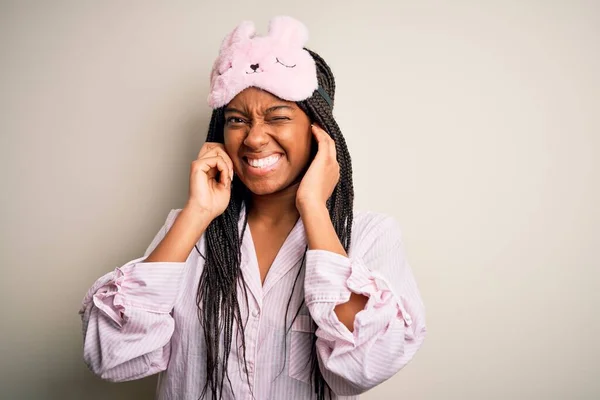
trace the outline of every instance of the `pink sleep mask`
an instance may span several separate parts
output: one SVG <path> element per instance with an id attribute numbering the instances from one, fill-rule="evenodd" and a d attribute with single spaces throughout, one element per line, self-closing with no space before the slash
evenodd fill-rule
<path id="1" fill-rule="evenodd" d="M 219 55 L 212 69 L 208 102 L 213 109 L 225 106 L 239 93 L 249 87 L 256 87 L 267 91 L 284 100 L 291 101 L 302 101 L 312 96 L 315 91 L 319 89 L 315 61 L 303 47 L 308 39 L 308 30 L 304 24 L 290 17 L 280 16 L 272 19 L 269 24 L 269 30 L 267 36 L 257 36 L 253 22 L 245 21 L 238 25 L 222 42 Z"/>

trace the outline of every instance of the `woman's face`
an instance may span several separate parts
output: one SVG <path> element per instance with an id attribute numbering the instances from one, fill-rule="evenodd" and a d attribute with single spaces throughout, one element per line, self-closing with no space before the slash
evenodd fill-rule
<path id="1" fill-rule="evenodd" d="M 265 91 L 255 88 L 248 88 L 237 95 L 225 108 L 224 146 L 234 165 L 235 172 L 238 177 L 251 192 L 257 195 L 264 195 L 279 192 L 296 182 L 303 172 L 310 159 L 312 138 L 311 122 L 306 114 L 293 102 L 284 101 Z"/>

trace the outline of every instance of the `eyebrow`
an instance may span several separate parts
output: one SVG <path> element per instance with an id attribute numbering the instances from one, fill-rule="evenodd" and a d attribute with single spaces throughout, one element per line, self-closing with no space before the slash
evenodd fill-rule
<path id="1" fill-rule="evenodd" d="M 269 113 L 283 109 L 286 109 L 291 111 L 295 110 L 290 106 L 286 105 L 278 105 L 268 108 L 265 112 L 265 114 L 269 114 Z M 227 113 L 237 113 L 245 116 L 248 114 L 247 113 L 232 107 L 227 107 L 224 112 Z"/>
<path id="2" fill-rule="evenodd" d="M 265 113 L 267 114 L 272 112 L 277 111 L 281 109 L 286 109 L 292 111 L 293 111 L 293 108 L 291 106 L 285 105 L 277 105 L 279 106 L 274 106 L 267 109 Z"/>
<path id="3" fill-rule="evenodd" d="M 246 115 L 246 113 L 237 109 L 231 107 L 227 107 L 224 112 L 227 113 L 237 113 L 242 115 Z"/>

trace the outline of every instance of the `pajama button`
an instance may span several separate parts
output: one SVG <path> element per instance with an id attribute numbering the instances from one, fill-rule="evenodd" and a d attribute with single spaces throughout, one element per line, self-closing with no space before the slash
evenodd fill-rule
<path id="1" fill-rule="evenodd" d="M 255 318 L 259 316 L 260 315 L 260 311 L 258 310 L 254 310 L 252 313 L 252 314 Z"/>

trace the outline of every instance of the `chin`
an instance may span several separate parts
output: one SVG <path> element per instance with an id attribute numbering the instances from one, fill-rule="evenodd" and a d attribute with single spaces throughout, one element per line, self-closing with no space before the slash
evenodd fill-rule
<path id="1" fill-rule="evenodd" d="M 283 191 L 294 185 L 295 182 L 289 182 L 286 180 L 282 181 L 278 179 L 265 179 L 263 180 L 244 182 L 242 179 L 242 181 L 247 188 L 252 194 L 260 196 L 275 194 Z"/>
<path id="2" fill-rule="evenodd" d="M 284 189 L 286 186 L 276 184 L 275 182 L 260 182 L 262 183 L 257 183 L 246 185 L 249 191 L 256 195 L 267 195 L 276 193 Z"/>

